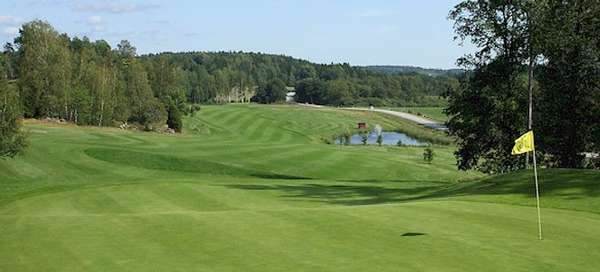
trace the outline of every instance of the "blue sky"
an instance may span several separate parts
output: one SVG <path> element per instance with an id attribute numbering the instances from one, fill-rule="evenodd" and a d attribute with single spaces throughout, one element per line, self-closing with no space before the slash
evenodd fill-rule
<path id="1" fill-rule="evenodd" d="M 13 41 L 21 23 L 34 19 L 48 20 L 59 32 L 65 32 L 72 36 L 87 36 L 93 39 L 105 39 L 114 46 L 120 39 L 129 39 L 138 49 L 138 53 L 146 53 L 168 51 L 249 51 L 282 54 L 321 63 L 348 62 L 354 65 L 410 65 L 437 68 L 454 68 L 457 57 L 474 50 L 470 45 L 461 46 L 453 40 L 452 24 L 446 18 L 448 11 L 460 0 L 388 0 L 355 1 L 351 0 L 260 0 L 247 1 L 221 0 L 208 1 L 176 0 L 169 1 L 103 0 L 97 1 L 74 0 L 1 0 L 0 5 L 0 42 Z"/>

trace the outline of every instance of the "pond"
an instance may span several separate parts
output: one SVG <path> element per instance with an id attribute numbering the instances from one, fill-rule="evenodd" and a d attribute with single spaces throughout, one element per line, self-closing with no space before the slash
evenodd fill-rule
<path id="1" fill-rule="evenodd" d="M 425 146 L 429 143 L 418 140 L 403 133 L 395 132 L 381 132 L 382 138 L 382 145 L 397 145 L 399 141 L 404 145 L 409 146 Z M 355 134 L 350 137 L 350 145 L 363 145 L 361 134 Z M 377 133 L 373 132 L 368 134 L 367 144 L 377 144 Z M 337 144 L 343 143 L 343 138 L 339 138 L 334 142 Z"/>

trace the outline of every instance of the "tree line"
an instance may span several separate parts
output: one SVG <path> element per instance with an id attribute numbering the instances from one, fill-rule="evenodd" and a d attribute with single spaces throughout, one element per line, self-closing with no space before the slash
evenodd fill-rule
<path id="1" fill-rule="evenodd" d="M 523 168 L 526 160 L 518 160 L 510 154 L 514 139 L 531 128 L 536 134 L 536 148 L 545 166 L 572 168 L 589 167 L 596 168 L 600 167 L 599 161 L 585 158 L 600 153 L 600 21 L 600 6 L 597 1 L 585 0 L 540 0 L 536 1 L 520 0 L 468 0 L 460 2 L 450 13 L 449 18 L 453 21 L 457 38 L 462 41 L 469 39 L 479 50 L 460 59 L 457 62 L 470 71 L 460 80 L 460 87 L 447 94 L 449 104 L 446 110 L 451 117 L 448 123 L 450 133 L 458 138 L 458 166 L 462 169 L 477 169 L 487 172 L 497 173 Z M 534 99 L 530 120 L 528 104 L 529 96 Z"/>
<path id="2" fill-rule="evenodd" d="M 86 38 L 70 38 L 65 34 L 60 34 L 48 23 L 41 21 L 33 21 L 23 25 L 14 43 L 5 45 L 3 57 L 7 77 L 15 82 L 24 116 L 28 118 L 58 118 L 84 125 L 109 126 L 124 122 L 134 122 L 148 129 L 153 129 L 185 109 L 185 98 L 184 91 L 177 78 L 177 69 L 165 66 L 163 72 L 155 74 L 141 61 L 136 56 L 136 49 L 128 41 L 122 41 L 114 50 L 106 41 L 100 40 L 93 42 Z M 171 129 L 180 130 L 180 126 L 172 124 Z"/>
<path id="3" fill-rule="evenodd" d="M 59 117 L 82 124 L 97 125 L 109 125 L 114 121 L 137 121 L 146 124 L 156 123 L 169 114 L 149 111 L 152 106 L 161 103 L 168 109 L 171 105 L 183 112 L 182 103 L 216 103 L 245 102 L 273 103 L 284 100 L 286 88 L 295 88 L 298 93 L 297 101 L 338 106 L 345 105 L 406 106 L 413 105 L 432 106 L 445 104 L 441 96 L 447 90 L 458 86 L 457 77 L 448 75 L 430 76 L 416 72 L 404 74 L 386 74 L 347 64 L 317 64 L 287 56 L 256 53 L 232 52 L 210 52 L 162 53 L 137 56 L 135 47 L 125 40 L 118 44 L 114 49 L 104 40 L 90 41 L 87 37 L 80 38 L 58 33 L 51 25 L 42 21 L 33 21 L 23 25 L 14 43 L 5 44 L 3 56 L 7 59 L 8 78 L 17 81 L 26 117 Z"/>
<path id="4" fill-rule="evenodd" d="M 71 37 L 54 29 L 49 23 L 39 20 L 35 20 L 22 25 L 14 42 L 6 44 L 0 57 L 0 100 L 2 139 L 2 149 L 13 155 L 25 142 L 18 132 L 18 119 L 22 116 L 28 118 L 56 118 L 81 125 L 112 126 L 131 124 L 149 130 L 153 130 L 167 126 L 177 132 L 182 130 L 182 115 L 200 108 L 196 104 L 246 102 L 271 103 L 285 101 L 286 92 L 296 89 L 296 101 L 337 106 L 348 105 L 399 105 L 439 105 L 445 103 L 441 96 L 446 90 L 458 87 L 458 80 L 453 76 L 429 76 L 417 73 L 403 74 L 387 74 L 369 71 L 360 67 L 353 67 L 348 64 L 317 64 L 287 56 L 256 53 L 232 52 L 200 52 L 151 54 L 138 56 L 135 47 L 125 39 L 114 48 L 104 40 L 91 41 L 87 38 Z"/>
<path id="5" fill-rule="evenodd" d="M 221 103 L 254 101 L 260 103 L 280 102 L 285 99 L 286 87 L 294 88 L 297 94 L 296 101 L 336 106 L 367 105 L 381 106 L 444 105 L 445 101 L 441 96 L 449 89 L 458 87 L 457 76 L 450 75 L 430 76 L 415 72 L 404 74 L 387 74 L 347 64 L 317 64 L 287 56 L 256 53 L 232 52 L 189 52 L 185 53 L 163 53 L 140 56 L 141 61 L 148 64 L 163 62 L 178 68 L 190 103 Z"/>

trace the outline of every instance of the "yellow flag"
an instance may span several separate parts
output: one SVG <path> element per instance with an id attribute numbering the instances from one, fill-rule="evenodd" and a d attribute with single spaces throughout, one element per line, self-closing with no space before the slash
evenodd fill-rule
<path id="1" fill-rule="evenodd" d="M 529 152 L 534 150 L 534 136 L 533 131 L 529 131 L 521 136 L 516 140 L 515 139 L 515 144 L 512 150 L 512 155 L 515 155 L 524 153 Z"/>

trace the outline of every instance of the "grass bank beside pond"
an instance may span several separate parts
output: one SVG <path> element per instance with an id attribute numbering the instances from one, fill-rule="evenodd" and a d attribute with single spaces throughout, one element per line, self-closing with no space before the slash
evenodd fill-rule
<path id="1" fill-rule="evenodd" d="M 420 116 L 442 123 L 446 122 L 449 118 L 443 111 L 445 107 L 391 107 L 390 110 L 405 112 L 413 114 Z"/>

